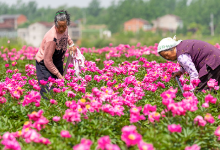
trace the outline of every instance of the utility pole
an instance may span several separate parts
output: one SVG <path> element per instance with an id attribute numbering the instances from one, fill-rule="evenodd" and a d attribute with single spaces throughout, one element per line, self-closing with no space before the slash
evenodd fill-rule
<path id="1" fill-rule="evenodd" d="M 211 29 L 211 36 L 214 36 L 214 15 L 211 13 L 210 17 L 211 19 L 210 25 Z"/>

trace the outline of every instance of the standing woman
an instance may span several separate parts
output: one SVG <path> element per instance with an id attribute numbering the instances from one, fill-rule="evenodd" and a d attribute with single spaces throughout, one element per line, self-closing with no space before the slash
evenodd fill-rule
<path id="1" fill-rule="evenodd" d="M 218 84 L 220 84 L 220 50 L 214 46 L 206 42 L 198 40 L 182 40 L 176 41 L 174 36 L 174 39 L 170 38 L 166 38 L 160 41 L 159 45 L 158 46 L 158 53 L 164 58 L 172 61 L 177 60 L 181 67 L 181 69 L 173 75 L 173 77 L 177 76 L 181 76 L 185 71 L 190 74 L 190 81 L 194 80 L 195 79 L 200 79 L 201 82 L 199 84 L 196 90 L 196 91 L 200 91 L 208 89 L 207 83 L 210 79 L 214 79 L 218 81 Z"/>
<path id="2" fill-rule="evenodd" d="M 47 84 L 44 89 L 40 83 L 40 79 L 41 80 L 47 81 L 49 77 L 51 77 L 57 79 L 64 79 L 63 74 L 63 63 L 65 55 L 65 53 L 67 49 L 67 42 L 69 46 L 69 50 L 73 53 L 73 56 L 77 50 L 75 46 L 68 33 L 68 27 L 70 24 L 70 16 L 67 11 L 61 10 L 56 12 L 54 21 L 55 25 L 46 33 L 43 39 L 35 58 L 36 60 L 36 69 L 38 82 L 41 87 L 40 94 L 45 98 L 44 94 L 42 93 L 46 93 L 46 88 L 49 92 L 49 89 Z"/>

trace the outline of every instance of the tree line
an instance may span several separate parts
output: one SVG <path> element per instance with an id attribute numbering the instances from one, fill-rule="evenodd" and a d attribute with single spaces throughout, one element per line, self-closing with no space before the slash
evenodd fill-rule
<path id="1" fill-rule="evenodd" d="M 21 0 L 18 0 L 17 3 L 10 6 L 4 2 L 0 2 L 0 14 L 22 14 L 26 15 L 29 20 L 24 26 L 37 21 L 45 21 L 52 22 L 54 19 L 55 12 L 60 9 L 66 9 L 71 15 L 71 19 L 72 21 L 80 19 L 83 19 L 87 25 L 92 24 L 106 24 L 113 33 L 121 31 L 123 28 L 123 23 L 128 20 L 134 18 L 141 18 L 146 20 L 150 22 L 155 19 L 164 15 L 169 14 L 173 14 L 178 16 L 182 19 L 184 24 L 184 28 L 177 31 L 184 34 L 188 31 L 197 32 L 202 32 L 200 33 L 206 35 L 210 34 L 210 14 L 212 13 L 214 16 L 215 33 L 220 33 L 220 10 L 219 8 L 220 4 L 220 0 L 119 0 L 117 3 L 113 0 L 110 6 L 106 8 L 100 7 L 100 0 L 93 0 L 89 3 L 88 7 L 82 8 L 74 6 L 71 7 L 64 5 L 57 8 L 45 7 L 38 8 L 38 5 L 36 1 L 30 1 L 26 3 Z"/>

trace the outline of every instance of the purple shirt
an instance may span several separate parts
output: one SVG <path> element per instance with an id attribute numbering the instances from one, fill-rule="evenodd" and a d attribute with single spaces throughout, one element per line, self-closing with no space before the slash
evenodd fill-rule
<path id="1" fill-rule="evenodd" d="M 200 78 L 208 73 L 207 68 L 207 66 L 211 67 L 212 70 L 216 69 L 220 64 L 220 50 L 215 47 L 212 45 L 206 42 L 198 40 L 183 40 L 180 44 L 176 46 L 177 50 L 177 59 L 180 55 L 185 54 L 189 54 L 191 57 L 191 59 L 199 75 L 199 79 Z"/>

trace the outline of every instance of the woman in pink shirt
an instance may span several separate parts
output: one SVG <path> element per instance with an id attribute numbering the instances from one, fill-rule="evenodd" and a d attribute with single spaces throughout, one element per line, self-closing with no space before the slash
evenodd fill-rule
<path id="1" fill-rule="evenodd" d="M 67 42 L 69 46 L 69 50 L 73 53 L 73 56 L 77 50 L 75 46 L 68 33 L 68 25 L 70 25 L 70 16 L 67 11 L 61 10 L 56 12 L 54 21 L 55 25 L 46 33 L 43 39 L 35 58 L 36 60 L 36 70 L 37 74 L 38 82 L 41 87 L 41 91 L 40 92 L 43 97 L 46 98 L 42 93 L 46 93 L 46 90 L 49 91 L 52 89 L 49 89 L 48 85 L 44 86 L 47 88 L 43 88 L 40 84 L 40 80 L 42 80 L 47 81 L 49 77 L 51 77 L 57 79 L 64 79 L 63 74 L 63 63 L 65 55 L 65 53 L 67 49 Z"/>

